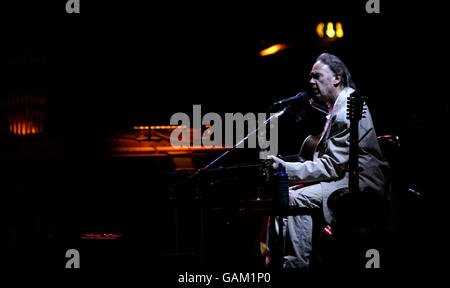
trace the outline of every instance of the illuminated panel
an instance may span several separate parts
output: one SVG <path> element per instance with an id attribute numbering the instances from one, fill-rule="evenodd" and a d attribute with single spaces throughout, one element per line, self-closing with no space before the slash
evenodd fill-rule
<path id="1" fill-rule="evenodd" d="M 9 132 L 14 135 L 20 135 L 18 136 L 39 134 L 44 131 L 44 123 L 46 116 L 45 110 L 46 100 L 43 94 L 35 91 L 23 90 L 22 89 L 14 92 L 8 99 L 8 118 Z"/>
<path id="2" fill-rule="evenodd" d="M 7 118 L 9 131 L 11 134 L 19 136 L 40 134 L 44 132 L 44 123 L 46 119 L 46 94 L 45 83 L 46 83 L 48 67 L 47 66 L 47 61 L 45 56 L 37 56 L 30 52 L 25 52 L 24 54 L 8 59 L 7 71 L 9 80 L 6 86 L 7 96 Z"/>

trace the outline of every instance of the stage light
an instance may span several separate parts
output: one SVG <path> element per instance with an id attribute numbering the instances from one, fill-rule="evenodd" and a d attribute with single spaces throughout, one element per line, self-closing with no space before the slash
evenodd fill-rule
<path id="1" fill-rule="evenodd" d="M 343 26 L 341 22 L 334 23 L 332 22 L 328 22 L 325 26 L 324 22 L 321 22 L 317 24 L 316 29 L 316 33 L 321 39 L 325 38 L 334 39 L 339 38 L 343 38 L 344 35 Z"/>
<path id="2" fill-rule="evenodd" d="M 322 22 L 320 22 L 316 27 L 316 32 L 319 37 L 322 38 L 324 37 L 324 30 L 325 24 Z"/>
<path id="3" fill-rule="evenodd" d="M 326 34 L 329 38 L 333 38 L 335 35 L 335 31 L 333 25 L 333 23 L 332 22 L 328 22 L 327 25 Z"/>
<path id="4" fill-rule="evenodd" d="M 342 26 L 343 25 L 339 22 L 337 22 L 336 25 L 336 35 L 338 38 L 342 38 L 344 34 Z"/>
<path id="5" fill-rule="evenodd" d="M 288 48 L 290 47 L 286 44 L 275 44 L 261 51 L 260 51 L 259 55 L 262 57 L 275 54 L 279 52 Z"/>

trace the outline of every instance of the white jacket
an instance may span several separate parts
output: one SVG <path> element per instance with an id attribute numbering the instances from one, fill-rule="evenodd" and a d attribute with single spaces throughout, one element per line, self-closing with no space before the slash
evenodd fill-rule
<path id="1" fill-rule="evenodd" d="M 349 96 L 354 90 L 348 86 L 340 93 L 328 118 L 320 140 L 316 148 L 313 161 L 297 162 L 285 162 L 286 172 L 290 179 L 295 180 L 295 182 L 308 183 L 320 182 L 323 193 L 323 209 L 326 222 L 331 223 L 332 217 L 327 204 L 329 196 L 335 191 L 341 188 L 347 188 L 349 181 L 349 175 L 348 171 L 350 122 L 347 118 L 347 101 Z M 359 143 L 359 167 L 363 169 L 359 174 L 361 190 L 369 188 L 380 193 L 384 193 L 385 179 L 385 174 L 389 167 L 382 154 L 377 140 L 377 136 L 372 121 L 371 115 L 366 105 L 366 110 L 365 117 L 359 123 L 359 138 L 364 137 Z"/>

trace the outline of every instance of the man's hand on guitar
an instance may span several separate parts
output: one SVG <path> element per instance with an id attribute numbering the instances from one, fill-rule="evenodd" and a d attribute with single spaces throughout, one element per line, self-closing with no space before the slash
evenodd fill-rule
<path id="1" fill-rule="evenodd" d="M 277 171 L 279 168 L 279 164 L 284 164 L 282 165 L 286 166 L 286 162 L 276 156 L 272 155 L 268 155 L 267 157 L 268 159 L 272 159 L 274 161 L 273 164 L 273 169 Z"/>

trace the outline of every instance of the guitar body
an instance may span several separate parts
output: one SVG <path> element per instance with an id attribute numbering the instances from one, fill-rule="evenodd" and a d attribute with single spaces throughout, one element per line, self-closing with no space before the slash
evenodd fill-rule
<path id="1" fill-rule="evenodd" d="M 300 157 L 304 159 L 305 160 L 313 160 L 314 153 L 317 146 L 320 140 L 321 135 L 309 135 L 304 141 L 302 145 L 299 153 Z"/>
<path id="2" fill-rule="evenodd" d="M 298 154 L 291 155 L 285 156 L 280 156 L 282 160 L 286 161 L 287 162 L 303 162 L 309 160 L 313 160 L 314 153 L 317 146 L 320 140 L 321 135 L 308 135 L 310 136 L 306 137 L 302 144 L 302 145 Z"/>

